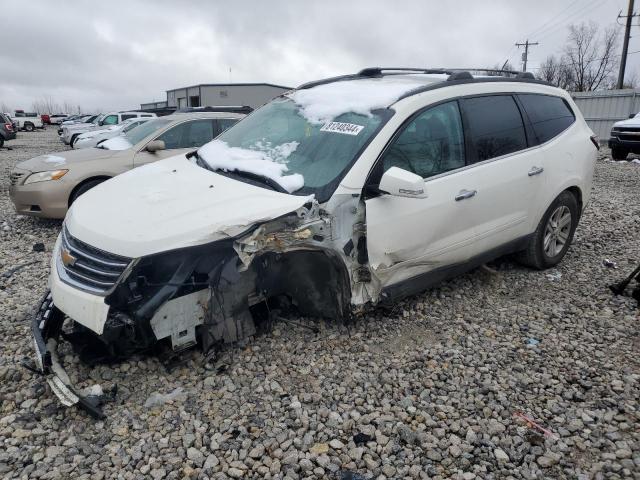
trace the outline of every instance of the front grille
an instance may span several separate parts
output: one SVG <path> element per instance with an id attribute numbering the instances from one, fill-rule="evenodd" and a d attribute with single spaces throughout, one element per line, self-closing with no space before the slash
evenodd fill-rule
<path id="1" fill-rule="evenodd" d="M 75 286 L 96 293 L 105 293 L 115 285 L 131 261 L 131 259 L 102 251 L 83 242 L 71 236 L 67 229 L 63 226 L 60 251 L 58 260 L 64 272 L 62 279 Z"/>
<path id="2" fill-rule="evenodd" d="M 25 173 L 19 172 L 11 172 L 9 178 L 11 187 L 19 184 L 20 183 L 20 179 L 25 175 Z"/>
<path id="3" fill-rule="evenodd" d="M 640 127 L 618 127 L 618 129 L 617 130 L 621 132 L 639 132 L 640 134 Z"/>

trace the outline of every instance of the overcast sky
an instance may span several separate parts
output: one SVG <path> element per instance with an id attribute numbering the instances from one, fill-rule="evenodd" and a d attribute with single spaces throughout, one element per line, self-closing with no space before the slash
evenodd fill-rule
<path id="1" fill-rule="evenodd" d="M 89 111 L 138 107 L 140 103 L 167 99 L 165 90 L 199 83 L 264 82 L 294 87 L 312 79 L 354 72 L 366 66 L 485 67 L 509 60 L 519 68 L 521 52 L 513 44 L 527 39 L 541 43 L 530 51 L 530 71 L 549 54 L 559 52 L 566 40 L 568 24 L 586 21 L 596 21 L 602 28 L 614 24 L 620 9 L 625 15 L 627 0 L 497 0 L 335 1 L 309 2 L 297 1 L 113 0 L 102 2 L 32 0 L 2 1 L 0 5 L 0 23 L 3 32 L 0 50 L 0 103 L 15 108 L 30 109 L 33 101 L 48 95 L 60 104 L 65 101 Z M 629 52 L 640 50 L 640 27 L 633 27 Z M 628 74 L 640 69 L 640 53 L 631 55 Z"/>

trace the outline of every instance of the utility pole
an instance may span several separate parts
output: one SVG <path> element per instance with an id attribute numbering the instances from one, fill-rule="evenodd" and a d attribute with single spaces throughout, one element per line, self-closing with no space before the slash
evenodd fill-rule
<path id="1" fill-rule="evenodd" d="M 636 16 L 633 11 L 634 7 L 634 0 L 629 0 L 628 7 L 628 12 L 626 17 L 619 14 L 617 18 L 626 18 L 625 34 L 624 36 L 623 47 L 618 78 L 617 85 L 617 89 L 623 89 L 624 78 L 626 66 L 628 47 L 630 36 L 630 32 L 632 24 L 632 19 Z"/>
<path id="2" fill-rule="evenodd" d="M 524 52 L 522 56 L 523 66 L 523 71 L 526 71 L 527 68 L 528 52 L 530 46 L 535 46 L 539 44 L 538 42 L 531 42 L 530 43 L 528 39 L 523 43 L 516 43 L 515 45 L 518 47 L 524 46 L 525 47 Z"/>

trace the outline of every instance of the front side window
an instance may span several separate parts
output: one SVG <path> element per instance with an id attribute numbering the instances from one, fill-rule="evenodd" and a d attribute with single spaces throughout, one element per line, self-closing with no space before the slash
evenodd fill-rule
<path id="1" fill-rule="evenodd" d="M 218 129 L 219 133 L 221 133 L 237 123 L 239 121 L 236 119 L 218 119 L 216 121 L 218 125 Z"/>
<path id="2" fill-rule="evenodd" d="M 114 125 L 118 123 L 118 116 L 116 115 L 107 115 L 102 121 L 102 125 Z"/>
<path id="3" fill-rule="evenodd" d="M 147 121 L 126 133 L 124 136 L 133 146 L 140 142 L 147 137 L 157 131 L 165 127 L 172 122 L 168 119 L 155 119 L 153 120 Z"/>
<path id="4" fill-rule="evenodd" d="M 555 96 L 536 94 L 519 94 L 518 97 L 522 104 L 531 122 L 533 130 L 535 136 L 536 144 L 544 143 L 558 135 L 570 126 L 575 121 L 575 117 L 564 99 Z"/>
<path id="5" fill-rule="evenodd" d="M 475 161 L 482 161 L 501 156 L 527 148 L 527 144 L 522 117 L 515 101 L 510 95 L 490 95 L 479 97 L 463 99 L 462 104 L 467 121 L 475 156 Z"/>
<path id="6" fill-rule="evenodd" d="M 408 124 L 394 141 L 383 157 L 383 172 L 395 166 L 426 178 L 465 166 L 464 134 L 457 101 L 452 101 L 428 109 L 418 115 Z"/>

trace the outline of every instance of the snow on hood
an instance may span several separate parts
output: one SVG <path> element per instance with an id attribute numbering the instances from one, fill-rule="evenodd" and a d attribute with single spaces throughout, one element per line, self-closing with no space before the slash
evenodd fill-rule
<path id="1" fill-rule="evenodd" d="M 51 164 L 58 166 L 66 164 L 66 159 L 62 157 L 53 155 L 45 155 L 41 158 L 44 163 Z"/>
<path id="2" fill-rule="evenodd" d="M 111 150 L 126 150 L 132 147 L 132 144 L 123 136 L 117 136 L 105 141 L 100 144 L 100 148 Z"/>
<path id="3" fill-rule="evenodd" d="M 256 223 L 268 221 L 294 211 L 310 201 L 312 197 L 285 194 L 232 179 L 200 167 L 187 160 L 183 154 L 139 167 L 100 184 L 81 196 L 72 206 L 66 216 L 65 223 L 71 234 L 86 243 L 112 253 L 134 258 L 179 248 L 204 244 L 240 234 Z"/>
<path id="4" fill-rule="evenodd" d="M 248 149 L 237 147 L 230 147 L 225 141 L 215 140 L 201 147 L 198 152 L 201 158 L 213 169 L 219 169 L 225 171 L 242 171 L 264 176 L 276 182 L 284 188 L 287 192 L 291 193 L 304 187 L 304 177 L 300 174 L 284 175 L 288 170 L 286 163 L 287 158 L 298 146 L 298 142 L 290 142 L 272 148 L 269 144 L 259 143 L 255 145 L 256 149 Z"/>
<path id="5" fill-rule="evenodd" d="M 404 94 L 412 90 L 425 85 L 424 81 L 405 78 L 391 79 L 385 78 L 334 82 L 306 89 L 297 90 L 286 95 L 300 106 L 301 114 L 311 123 L 318 124 L 329 122 L 342 114 L 351 112 L 367 116 L 371 116 L 373 110 L 386 107 L 394 103 Z"/>

